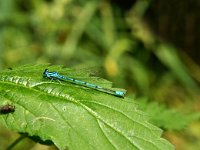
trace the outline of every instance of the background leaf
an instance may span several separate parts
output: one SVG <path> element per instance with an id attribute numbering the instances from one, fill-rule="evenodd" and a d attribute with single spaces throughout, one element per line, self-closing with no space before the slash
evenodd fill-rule
<path id="1" fill-rule="evenodd" d="M 151 122 L 155 125 L 166 130 L 179 130 L 179 131 L 184 129 L 193 122 L 199 119 L 200 119 L 200 114 L 199 112 L 195 112 L 187 114 L 184 114 L 174 109 L 168 109 L 165 105 L 157 103 L 158 102 L 149 102 L 145 99 L 147 98 L 141 98 L 138 102 L 140 106 L 140 108 L 150 115 L 151 117 L 150 122 Z"/>
<path id="2" fill-rule="evenodd" d="M 109 94 L 104 93 L 69 83 L 65 82 L 52 81 L 42 78 L 42 73 L 46 67 L 51 71 L 58 71 L 66 74 L 71 71 L 71 75 L 76 75 L 76 71 L 72 69 L 63 69 L 59 66 L 51 66 L 43 65 L 31 66 L 27 65 L 22 67 L 16 68 L 12 70 L 6 70 L 0 73 L 0 105 L 11 104 L 15 106 L 15 112 L 12 114 L 4 115 L 0 115 L 0 121 L 7 127 L 17 132 L 26 133 L 30 136 L 38 136 L 43 140 L 50 140 L 60 149 L 65 149 L 67 148 L 76 150 L 77 149 L 110 149 L 132 149 L 150 150 L 161 149 L 174 149 L 170 143 L 160 137 L 162 131 L 156 127 L 147 122 L 148 117 L 142 111 L 138 110 L 135 103 L 128 98 L 119 98 Z"/>

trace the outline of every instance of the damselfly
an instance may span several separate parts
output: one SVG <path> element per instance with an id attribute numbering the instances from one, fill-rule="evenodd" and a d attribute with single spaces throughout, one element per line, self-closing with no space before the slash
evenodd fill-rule
<path id="1" fill-rule="evenodd" d="M 82 81 L 69 77 L 61 75 L 57 72 L 53 71 L 55 72 L 49 72 L 48 69 L 45 69 L 44 73 L 43 71 L 43 76 L 44 78 L 55 79 L 63 81 L 71 82 L 72 83 L 83 86 L 90 88 L 95 89 L 99 91 L 114 95 L 119 97 L 123 97 L 125 96 L 125 92 L 123 91 L 119 91 L 106 88 L 90 83 Z"/>

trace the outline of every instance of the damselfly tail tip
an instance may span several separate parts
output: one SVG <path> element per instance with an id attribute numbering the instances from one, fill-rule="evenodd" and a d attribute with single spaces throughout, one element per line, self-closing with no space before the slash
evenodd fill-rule
<path id="1" fill-rule="evenodd" d="M 121 91 L 116 91 L 115 90 L 116 96 L 123 97 L 125 96 L 125 92 Z"/>

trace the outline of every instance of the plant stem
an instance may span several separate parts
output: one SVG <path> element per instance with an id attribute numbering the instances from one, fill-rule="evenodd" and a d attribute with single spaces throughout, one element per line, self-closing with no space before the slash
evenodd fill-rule
<path id="1" fill-rule="evenodd" d="M 20 135 L 12 144 L 8 146 L 6 150 L 10 150 L 15 146 L 22 140 L 27 136 L 24 135 Z"/>

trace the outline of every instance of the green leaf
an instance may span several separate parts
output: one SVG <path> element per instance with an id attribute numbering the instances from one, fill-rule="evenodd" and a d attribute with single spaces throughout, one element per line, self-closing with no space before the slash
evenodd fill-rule
<path id="1" fill-rule="evenodd" d="M 188 125 L 197 120 L 200 119 L 200 113 L 198 112 L 194 112 L 190 114 L 184 114 L 174 109 L 169 109 L 164 105 L 160 105 L 159 103 L 155 102 L 149 102 L 145 99 L 141 98 L 141 99 L 139 102 L 139 104 L 142 110 L 143 110 L 151 116 L 150 122 L 151 122 L 157 126 L 163 128 L 167 130 L 181 130 L 187 127 Z"/>
<path id="2" fill-rule="evenodd" d="M 51 81 L 48 79 L 43 79 L 42 74 L 45 68 L 47 68 L 51 71 L 58 71 L 64 74 L 72 76 L 75 78 L 80 76 L 80 75 L 89 81 L 90 79 L 87 72 L 72 69 L 63 69 L 59 66 L 53 66 L 41 65 L 31 66 L 27 65 L 11 70 L 6 70 L 0 73 L 0 105 L 11 104 L 15 106 L 15 112 L 5 115 L 0 115 L 0 122 L 12 130 L 23 133 L 28 133 L 29 136 L 39 136 L 43 141 L 50 140 L 61 150 L 67 148 L 71 150 L 81 149 L 84 150 L 92 149 L 101 150 L 121 149 L 130 150 L 138 149 L 143 150 L 170 150 L 175 148 L 168 142 L 160 137 L 162 132 L 160 129 L 147 122 L 147 115 L 138 109 L 134 101 L 127 98 L 120 98 L 115 96 L 91 89 L 66 82 Z M 95 80 L 92 77 L 90 82 L 95 83 L 99 78 Z"/>

